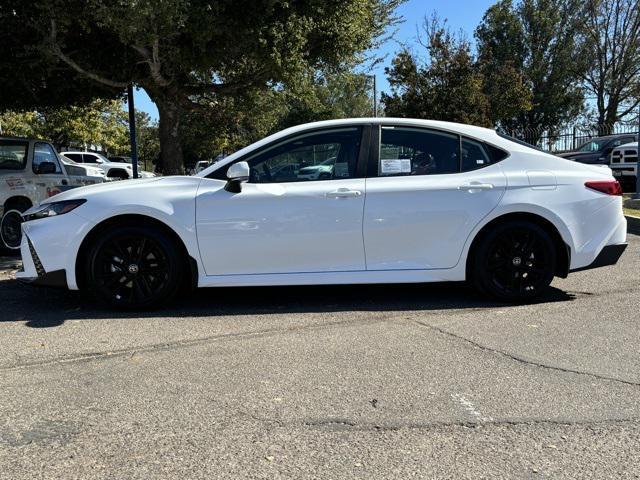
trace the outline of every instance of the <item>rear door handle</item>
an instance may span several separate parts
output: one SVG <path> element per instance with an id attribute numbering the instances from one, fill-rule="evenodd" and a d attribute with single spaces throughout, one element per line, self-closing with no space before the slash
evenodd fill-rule
<path id="1" fill-rule="evenodd" d="M 474 191 L 491 190 L 494 188 L 493 184 L 477 182 L 471 182 L 469 183 L 463 184 L 458 187 L 459 190 L 464 190 L 473 193 Z"/>
<path id="2" fill-rule="evenodd" d="M 359 197 L 363 192 L 356 190 L 351 190 L 347 188 L 339 188 L 338 190 L 332 191 L 325 194 L 326 198 L 342 198 Z"/>

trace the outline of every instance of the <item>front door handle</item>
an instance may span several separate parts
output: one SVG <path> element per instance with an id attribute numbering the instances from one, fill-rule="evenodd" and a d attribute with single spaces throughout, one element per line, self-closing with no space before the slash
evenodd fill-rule
<path id="1" fill-rule="evenodd" d="M 495 186 L 493 184 L 477 182 L 471 182 L 469 183 L 463 184 L 458 187 L 459 190 L 464 190 L 473 193 L 476 191 L 492 190 Z"/>
<path id="2" fill-rule="evenodd" d="M 339 188 L 338 190 L 332 191 L 325 194 L 326 198 L 342 198 L 359 197 L 363 192 L 356 190 L 351 190 L 347 188 Z"/>

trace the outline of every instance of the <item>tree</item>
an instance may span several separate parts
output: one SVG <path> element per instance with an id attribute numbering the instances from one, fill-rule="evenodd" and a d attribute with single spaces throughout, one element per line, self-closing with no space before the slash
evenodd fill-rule
<path id="1" fill-rule="evenodd" d="M 476 67 L 469 42 L 461 36 L 455 35 L 435 16 L 424 20 L 423 35 L 419 42 L 426 51 L 428 60 L 422 64 L 416 56 L 406 48 L 393 59 L 391 67 L 385 70 L 391 87 L 391 95 L 383 94 L 382 99 L 386 115 L 393 116 L 433 119 L 483 125 L 490 125 L 487 99 L 483 93 L 483 79 Z"/>
<path id="2" fill-rule="evenodd" d="M 356 61 L 362 51 L 372 46 L 375 40 L 394 19 L 393 10 L 403 0 L 219 0 L 215 2 L 199 0 L 41 0 L 36 3 L 14 0 L 7 0 L 24 17 L 28 8 L 37 25 L 32 41 L 25 43 L 22 50 L 37 49 L 60 60 L 54 66 L 66 65 L 67 69 L 113 92 L 122 92 L 130 81 L 144 89 L 158 107 L 161 150 L 165 172 L 170 174 L 182 172 L 184 161 L 179 127 L 185 111 L 202 110 L 202 103 L 193 99 L 206 94 L 213 100 L 205 109 L 215 108 L 229 96 L 255 88 L 267 89 L 285 85 L 302 75 L 320 68 L 339 67 Z"/>
<path id="3" fill-rule="evenodd" d="M 193 99 L 201 104 L 202 108 L 183 114 L 180 134 L 182 141 L 186 165 L 192 165 L 198 160 L 213 158 L 222 152 L 228 153 L 285 128 L 302 123 L 338 118 L 371 116 L 373 106 L 369 81 L 364 75 L 348 70 L 337 72 L 333 71 L 323 74 L 319 72 L 301 76 L 285 88 L 249 89 L 232 96 L 218 98 L 205 95 Z M 206 108 L 215 102 L 216 108 Z"/>
<path id="4" fill-rule="evenodd" d="M 634 111 L 640 103 L 640 0 L 586 0 L 586 27 L 583 31 L 581 56 L 577 57 L 584 59 L 584 70 L 580 70 L 586 91 L 595 97 L 598 125 L 612 127 L 618 121 Z"/>
<path id="5" fill-rule="evenodd" d="M 129 141 L 128 136 L 127 114 L 123 109 L 122 102 L 117 100 L 95 100 L 85 106 L 71 106 L 63 108 L 51 108 L 25 112 L 7 111 L 0 114 L 0 124 L 2 128 L 3 135 L 36 137 L 48 140 L 59 148 L 72 146 L 100 148 L 107 153 L 121 151 L 128 148 Z"/>
<path id="6" fill-rule="evenodd" d="M 578 50 L 577 38 L 583 27 L 584 13 L 581 0 L 520 0 L 515 6 L 511 0 L 501 0 L 488 9 L 475 33 L 477 41 L 480 61 L 486 78 L 487 92 L 501 125 L 510 129 L 524 130 L 531 133 L 530 140 L 535 143 L 544 130 L 554 129 L 578 115 L 583 107 L 583 98 L 578 73 L 575 67 Z M 510 105 L 521 86 L 530 93 L 531 109 L 525 110 L 507 108 L 501 111 L 501 106 Z M 515 78 L 519 87 L 506 96 L 499 94 L 505 83 Z"/>
<path id="7" fill-rule="evenodd" d="M 123 91 L 112 89 L 91 81 L 82 75 L 54 61 L 43 48 L 43 28 L 48 32 L 48 26 L 43 24 L 43 20 L 33 16 L 38 12 L 36 0 L 3 0 L 0 4 L 0 79 L 2 90 L 0 97 L 0 111 L 11 110 L 25 110 L 62 107 L 71 104 L 84 105 L 97 98 L 108 99 L 122 98 Z M 99 46 L 93 44 L 83 46 L 88 51 Z"/>

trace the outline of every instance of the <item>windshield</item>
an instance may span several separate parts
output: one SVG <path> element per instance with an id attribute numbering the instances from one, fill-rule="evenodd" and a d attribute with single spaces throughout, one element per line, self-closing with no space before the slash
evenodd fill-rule
<path id="1" fill-rule="evenodd" d="M 5 140 L 0 140 L 0 170 L 21 170 L 25 168 L 27 159 L 28 142 L 23 141 Z"/>
<path id="2" fill-rule="evenodd" d="M 609 139 L 601 139 L 599 140 L 593 140 L 589 141 L 578 148 L 578 152 L 595 152 L 599 151 L 608 143 Z"/>

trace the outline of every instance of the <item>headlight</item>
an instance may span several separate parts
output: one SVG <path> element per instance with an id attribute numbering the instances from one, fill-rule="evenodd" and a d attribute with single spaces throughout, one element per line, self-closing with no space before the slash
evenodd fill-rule
<path id="1" fill-rule="evenodd" d="M 24 221 L 28 221 L 61 215 L 69 212 L 73 210 L 86 202 L 83 198 L 78 200 L 72 200 L 47 203 L 31 209 L 22 214 Z"/>

